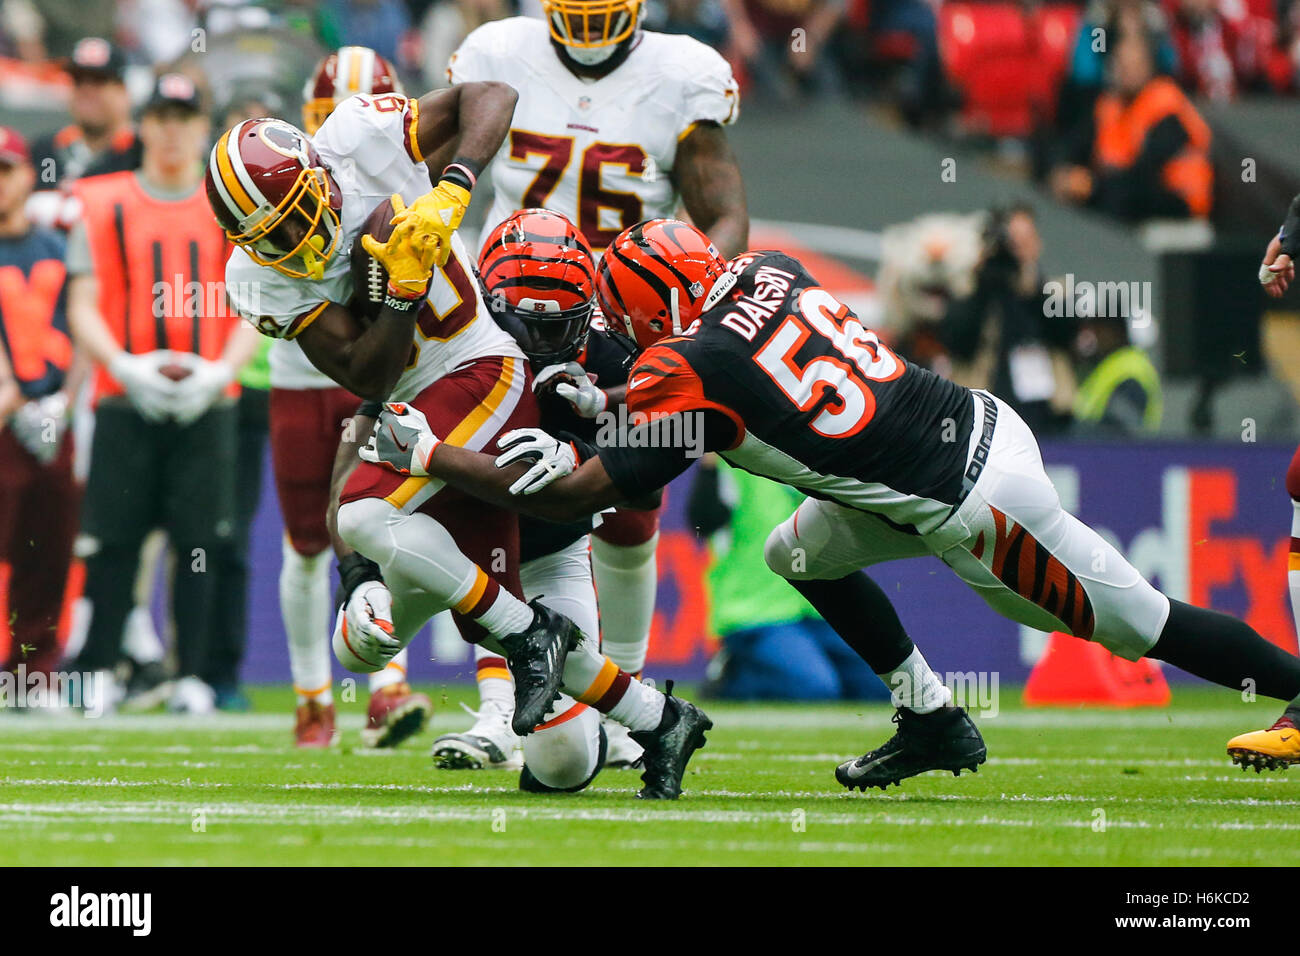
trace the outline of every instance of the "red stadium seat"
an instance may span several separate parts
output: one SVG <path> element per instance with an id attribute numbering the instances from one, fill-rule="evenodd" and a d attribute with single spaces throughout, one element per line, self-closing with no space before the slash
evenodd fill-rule
<path id="1" fill-rule="evenodd" d="M 944 3 L 939 13 L 939 40 L 942 59 L 950 81 L 964 96 L 963 120 L 970 130 L 997 136 L 1023 136 L 1052 115 L 1059 86 L 1069 63 L 1080 14 L 1072 6 L 1052 5 L 1028 14 L 1016 3 Z"/>

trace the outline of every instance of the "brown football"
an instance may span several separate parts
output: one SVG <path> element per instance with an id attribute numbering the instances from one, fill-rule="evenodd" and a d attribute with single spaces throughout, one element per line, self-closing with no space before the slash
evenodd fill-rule
<path id="1" fill-rule="evenodd" d="M 173 381 L 180 381 L 192 374 L 192 369 L 182 364 L 173 362 L 160 366 L 158 371 L 164 376 Z"/>
<path id="2" fill-rule="evenodd" d="M 361 235 L 369 235 L 384 243 L 391 235 L 393 228 L 390 221 L 394 215 L 391 199 L 384 199 L 367 217 L 350 251 L 350 261 L 354 283 L 354 290 L 351 305 L 353 313 L 368 323 L 375 319 L 383 302 L 388 281 L 388 271 L 366 251 L 361 241 Z"/>

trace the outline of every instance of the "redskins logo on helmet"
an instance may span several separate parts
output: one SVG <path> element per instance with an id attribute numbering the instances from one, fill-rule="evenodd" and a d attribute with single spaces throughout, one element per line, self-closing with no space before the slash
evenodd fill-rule
<path id="1" fill-rule="evenodd" d="M 243 248 L 254 261 L 294 278 L 320 278 L 339 241 L 342 197 L 311 142 L 304 133 L 283 120 L 263 118 L 243 121 L 223 134 L 211 151 L 204 181 L 210 206 L 230 241 Z"/>
<path id="2" fill-rule="evenodd" d="M 597 269 L 597 296 L 607 322 L 614 328 L 621 328 L 641 350 L 666 337 L 685 333 L 702 313 L 717 303 L 735 286 L 737 279 L 710 240 L 696 228 L 679 220 L 657 219 L 640 223 L 620 233 L 608 248 Z"/>
<path id="3" fill-rule="evenodd" d="M 513 335 L 537 371 L 546 366 L 574 360 L 584 349 L 595 302 L 593 254 L 586 240 L 566 217 L 544 209 L 527 209 L 516 212 L 500 224 L 485 241 L 479 260 L 479 270 L 487 303 L 498 324 Z"/>
<path id="4" fill-rule="evenodd" d="M 303 126 L 309 136 L 314 135 L 338 104 L 355 94 L 388 94 L 406 95 L 392 63 L 372 49 L 362 46 L 345 46 L 323 58 L 318 64 L 304 86 Z"/>
<path id="5" fill-rule="evenodd" d="M 619 46 L 632 38 L 638 28 L 644 0 L 542 0 L 542 7 L 549 26 L 552 40 L 562 46 L 566 54 L 582 66 L 596 66 L 612 57 Z"/>

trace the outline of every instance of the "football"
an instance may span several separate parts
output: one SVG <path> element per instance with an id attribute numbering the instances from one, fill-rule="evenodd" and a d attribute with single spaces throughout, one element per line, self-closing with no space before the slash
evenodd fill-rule
<path id="1" fill-rule="evenodd" d="M 173 362 L 161 366 L 158 371 L 164 376 L 174 382 L 180 381 L 188 377 L 192 374 L 192 369 L 184 364 Z"/>
<path id="2" fill-rule="evenodd" d="M 391 221 L 394 215 L 391 199 L 385 199 L 369 214 L 351 249 L 350 260 L 354 283 L 354 292 L 351 307 L 355 315 L 367 322 L 374 321 L 383 302 L 388 281 L 388 273 L 385 267 L 366 251 L 361 241 L 361 235 L 369 235 L 382 242 L 390 238 L 393 228 Z"/>

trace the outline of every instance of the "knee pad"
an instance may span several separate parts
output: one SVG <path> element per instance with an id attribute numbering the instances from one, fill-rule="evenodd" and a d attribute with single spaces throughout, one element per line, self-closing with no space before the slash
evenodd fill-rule
<path id="1" fill-rule="evenodd" d="M 770 532 L 764 544 L 764 559 L 770 570 L 788 580 L 814 580 L 824 578 L 818 559 L 823 545 L 830 537 L 824 514 L 818 508 L 801 505 L 794 513 Z"/>
<path id="2" fill-rule="evenodd" d="M 583 704 L 582 709 L 576 716 L 532 733 L 523 739 L 524 768 L 520 778 L 520 789 L 532 792 L 575 792 L 587 787 L 603 766 L 606 758 L 607 742 L 598 711 Z"/>

